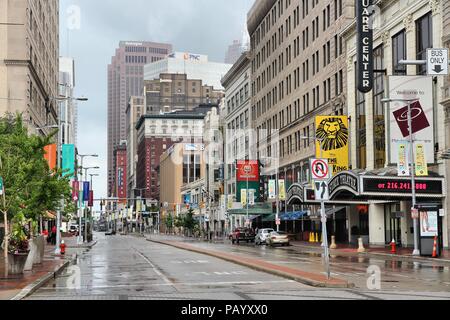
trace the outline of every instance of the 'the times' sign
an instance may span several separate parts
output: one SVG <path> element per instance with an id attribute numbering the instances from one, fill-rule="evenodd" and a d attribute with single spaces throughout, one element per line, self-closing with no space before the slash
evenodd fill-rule
<path id="1" fill-rule="evenodd" d="M 371 91 L 373 87 L 373 71 L 374 67 L 373 58 L 373 29 L 371 16 L 373 11 L 373 0 L 356 0 L 357 28 L 358 39 L 357 37 L 358 49 L 357 59 L 358 61 L 358 90 L 363 93 L 366 93 Z"/>

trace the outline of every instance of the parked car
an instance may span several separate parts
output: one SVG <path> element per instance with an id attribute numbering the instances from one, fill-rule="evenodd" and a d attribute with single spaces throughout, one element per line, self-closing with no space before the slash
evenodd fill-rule
<path id="1" fill-rule="evenodd" d="M 254 242 L 255 240 L 255 234 L 253 230 L 248 228 L 236 228 L 229 236 L 229 240 L 231 240 L 233 244 L 235 243 L 239 243 L 244 241 L 248 243 L 250 242 Z"/>
<path id="2" fill-rule="evenodd" d="M 69 233 L 73 236 L 77 236 L 78 234 L 78 229 L 79 231 L 78 225 L 71 225 L 69 229 Z"/>
<path id="3" fill-rule="evenodd" d="M 267 244 L 271 246 L 279 245 L 284 246 L 289 246 L 290 244 L 289 238 L 287 234 L 286 233 L 278 232 L 271 232 L 267 238 L 266 241 Z"/>
<path id="4" fill-rule="evenodd" d="M 264 228 L 266 229 L 262 229 L 258 230 L 258 233 L 255 238 L 255 244 L 257 245 L 266 244 L 266 240 L 270 233 L 275 231 L 274 229 L 270 228 Z"/>

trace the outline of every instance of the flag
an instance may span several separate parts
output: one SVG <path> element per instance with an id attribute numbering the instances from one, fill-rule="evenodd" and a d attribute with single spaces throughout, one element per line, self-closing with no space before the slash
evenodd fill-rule
<path id="1" fill-rule="evenodd" d="M 72 198 L 74 202 L 77 202 L 79 198 L 79 182 L 77 181 L 73 181 L 72 184 Z"/>
<path id="2" fill-rule="evenodd" d="M 75 176 L 75 146 L 72 144 L 67 144 L 62 146 L 62 168 L 65 177 L 74 178 Z"/>
<path id="3" fill-rule="evenodd" d="M 415 157 L 416 171 L 416 175 L 419 176 L 428 176 L 428 172 L 427 161 L 425 151 L 425 145 L 422 143 L 417 143 L 415 147 L 416 147 Z"/>
<path id="4" fill-rule="evenodd" d="M 279 200 L 284 201 L 286 200 L 286 196 L 285 181 L 284 179 L 280 179 L 279 182 Z"/>
<path id="5" fill-rule="evenodd" d="M 398 143 L 398 175 L 399 177 L 404 176 L 410 176 L 409 164 L 408 149 L 407 143 L 403 142 L 399 142 L 401 143 Z"/>
<path id="6" fill-rule="evenodd" d="M 88 182 L 84 182 L 83 185 L 83 201 L 85 202 L 89 201 L 90 191 L 90 183 Z"/>
<path id="7" fill-rule="evenodd" d="M 45 154 L 44 157 L 47 160 L 50 170 L 54 170 L 56 166 L 57 158 L 57 145 L 55 144 L 51 144 L 44 147 Z"/>

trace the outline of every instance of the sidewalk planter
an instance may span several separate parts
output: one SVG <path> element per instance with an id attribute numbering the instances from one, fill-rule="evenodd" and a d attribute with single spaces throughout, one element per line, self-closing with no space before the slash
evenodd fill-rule
<path id="1" fill-rule="evenodd" d="M 13 253 L 8 253 L 8 273 L 11 275 L 19 275 L 23 274 L 25 265 L 28 257 L 29 253 L 17 253 L 11 254 Z"/>
<path id="2" fill-rule="evenodd" d="M 45 246 L 44 237 L 42 236 L 38 236 L 28 241 L 30 250 L 25 266 L 24 271 L 31 271 L 33 266 L 33 265 L 42 263 L 44 256 L 44 250 Z"/>

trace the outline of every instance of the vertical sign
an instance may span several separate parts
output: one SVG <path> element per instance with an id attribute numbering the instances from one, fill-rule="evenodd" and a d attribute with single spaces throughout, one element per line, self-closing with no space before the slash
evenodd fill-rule
<path id="1" fill-rule="evenodd" d="M 90 183 L 88 182 L 84 182 L 83 185 L 83 202 L 89 201 L 90 189 Z"/>
<path id="2" fill-rule="evenodd" d="M 0 177 L 0 195 L 3 195 L 4 190 L 3 192 L 4 186 L 3 179 L 4 178 Z"/>
<path id="3" fill-rule="evenodd" d="M 50 170 L 54 170 L 56 168 L 57 152 L 57 145 L 55 144 L 51 144 L 44 147 L 45 154 L 44 157 L 47 160 Z"/>
<path id="4" fill-rule="evenodd" d="M 77 202 L 79 198 L 79 181 L 73 181 L 72 186 L 72 198 L 74 202 Z"/>
<path id="5" fill-rule="evenodd" d="M 271 199 L 275 199 L 276 197 L 276 181 L 274 180 L 269 180 L 268 189 L 268 198 Z"/>
<path id="6" fill-rule="evenodd" d="M 349 131 L 348 116 L 316 116 L 316 157 L 320 159 L 324 159 L 328 160 L 328 165 L 333 176 L 343 171 L 347 171 L 349 168 Z"/>
<path id="7" fill-rule="evenodd" d="M 249 205 L 251 206 L 255 205 L 255 190 L 249 190 L 248 194 L 249 200 Z"/>
<path id="8" fill-rule="evenodd" d="M 356 0 L 357 37 L 357 41 L 358 79 L 358 90 L 363 93 L 366 93 L 371 91 L 373 87 L 373 70 L 374 66 L 373 59 L 373 28 L 371 15 L 373 10 L 373 0 Z"/>
<path id="9" fill-rule="evenodd" d="M 281 179 L 279 181 L 279 200 L 281 201 L 285 201 L 286 199 L 286 195 L 285 180 Z"/>
<path id="10" fill-rule="evenodd" d="M 405 142 L 399 142 L 398 145 L 398 175 L 399 177 L 404 176 L 410 176 L 409 164 L 408 149 L 408 144 Z"/>
<path id="11" fill-rule="evenodd" d="M 416 150 L 415 151 L 416 176 L 428 176 L 428 169 L 425 151 L 425 147 L 423 143 L 418 143 L 415 146 Z"/>
<path id="12" fill-rule="evenodd" d="M 89 196 L 88 207 L 93 207 L 94 203 L 94 191 L 92 190 L 89 191 Z"/>
<path id="13" fill-rule="evenodd" d="M 241 202 L 244 207 L 247 203 L 247 190 L 245 189 L 241 189 Z"/>
<path id="14" fill-rule="evenodd" d="M 64 177 L 74 178 L 75 174 L 75 146 L 72 144 L 67 144 L 62 146 L 62 168 L 64 172 Z"/>
<path id="15" fill-rule="evenodd" d="M 230 210 L 233 209 L 233 195 L 228 195 L 227 207 L 229 211 Z"/>

